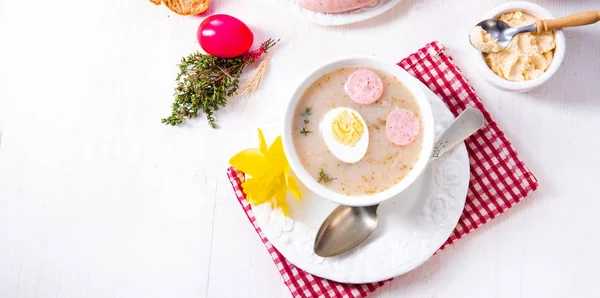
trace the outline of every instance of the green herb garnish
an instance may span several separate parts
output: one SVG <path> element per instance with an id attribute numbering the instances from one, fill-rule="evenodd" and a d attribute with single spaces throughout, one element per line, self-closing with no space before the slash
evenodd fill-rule
<path id="1" fill-rule="evenodd" d="M 300 131 L 300 133 L 306 136 L 309 134 L 313 133 L 312 132 L 311 130 L 307 130 L 304 126 Z"/>
<path id="2" fill-rule="evenodd" d="M 310 107 L 306 107 L 304 112 L 301 114 L 304 118 L 303 120 L 304 124 L 308 124 L 310 121 L 309 116 L 312 115 L 312 111 L 311 113 L 312 108 Z M 300 133 L 305 135 L 306 136 L 311 133 L 313 132 L 311 131 L 306 129 L 306 125 L 304 128 L 303 126 L 300 132 Z"/>
<path id="3" fill-rule="evenodd" d="M 328 177 L 330 176 L 323 171 L 322 167 L 319 173 L 319 177 L 317 182 L 319 183 L 323 182 L 323 184 L 327 184 L 336 179 L 338 178 L 334 178 Z"/>
<path id="4" fill-rule="evenodd" d="M 301 114 L 306 118 L 311 115 L 312 115 L 312 107 L 306 107 L 304 112 Z"/>

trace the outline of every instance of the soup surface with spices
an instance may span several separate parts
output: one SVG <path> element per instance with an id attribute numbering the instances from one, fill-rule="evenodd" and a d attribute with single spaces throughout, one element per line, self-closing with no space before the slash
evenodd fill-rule
<path id="1" fill-rule="evenodd" d="M 410 172 L 417 161 L 422 150 L 423 136 L 419 106 L 407 87 L 394 77 L 379 70 L 371 69 L 381 80 L 383 91 L 377 101 L 369 104 L 360 104 L 352 100 L 348 94 L 347 82 L 351 74 L 362 68 L 348 67 L 338 69 L 323 76 L 314 82 L 303 94 L 296 107 L 292 130 L 292 136 L 294 147 L 303 166 L 316 181 L 336 192 L 351 196 L 359 196 L 373 194 L 387 190 L 399 182 Z M 368 130 L 368 146 L 365 154 L 359 161 L 352 163 L 343 162 L 330 151 L 323 138 L 323 129 L 330 129 L 331 125 L 322 123 L 326 113 L 337 108 L 351 108 L 363 117 L 366 126 L 363 130 Z M 389 124 L 386 134 L 386 121 L 391 112 L 400 110 L 410 113 L 414 116 L 418 133 L 409 144 L 399 145 L 390 140 Z"/>

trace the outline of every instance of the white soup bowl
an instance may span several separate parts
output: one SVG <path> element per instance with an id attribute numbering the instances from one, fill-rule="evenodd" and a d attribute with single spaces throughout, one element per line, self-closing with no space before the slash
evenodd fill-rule
<path id="1" fill-rule="evenodd" d="M 391 62 L 372 57 L 350 57 L 332 61 L 319 67 L 306 76 L 295 89 L 289 101 L 284 115 L 282 140 L 285 154 L 294 173 L 306 187 L 321 197 L 342 205 L 351 206 L 366 206 L 378 204 L 399 194 L 410 186 L 422 174 L 430 159 L 434 144 L 435 131 L 434 120 L 430 104 L 427 99 L 420 83 L 402 68 Z M 319 183 L 315 179 L 303 166 L 294 146 L 292 136 L 293 122 L 299 100 L 308 88 L 317 80 L 326 74 L 343 67 L 363 67 L 382 71 L 395 77 L 406 86 L 414 98 L 418 106 L 421 119 L 423 138 L 423 145 L 418 159 L 413 168 L 401 181 L 385 191 L 367 195 L 351 196 L 336 192 Z"/>

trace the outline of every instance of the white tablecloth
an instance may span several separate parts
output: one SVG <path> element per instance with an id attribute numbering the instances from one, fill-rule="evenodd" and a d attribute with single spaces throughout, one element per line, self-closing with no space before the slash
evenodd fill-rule
<path id="1" fill-rule="evenodd" d="M 324 61 L 344 55 L 374 55 L 396 61 L 436 38 L 446 45 L 540 183 L 540 190 L 516 207 L 437 255 L 423 266 L 377 292 L 373 297 L 589 297 L 600 291 L 600 283 L 596 280 L 600 259 L 597 252 L 600 203 L 598 191 L 600 136 L 600 25 L 567 30 L 567 56 L 558 74 L 544 87 L 526 94 L 503 93 L 484 83 L 474 66 L 466 32 L 490 9 L 506 1 L 430 0 L 405 1 L 378 18 L 345 27 L 327 28 L 296 22 L 254 0 L 213 0 L 210 13 L 227 13 L 244 20 L 255 32 L 256 44 L 270 36 L 282 39 L 260 90 L 249 100 L 236 100 L 216 115 L 221 128 L 213 131 L 202 119 L 174 129 L 160 123 L 160 118 L 169 115 L 178 60 L 198 48 L 195 34 L 202 17 L 180 17 L 147 1 L 0 0 L 0 297 L 28 298 L 33 297 L 290 297 L 264 247 L 234 199 L 225 171 L 229 157 L 239 150 L 256 144 L 256 127 L 270 106 L 282 105 L 297 80 Z M 536 0 L 557 16 L 600 7 L 597 0 Z"/>

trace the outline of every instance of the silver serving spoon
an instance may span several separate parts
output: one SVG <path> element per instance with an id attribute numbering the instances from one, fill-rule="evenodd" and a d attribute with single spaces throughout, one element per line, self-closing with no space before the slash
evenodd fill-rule
<path id="1" fill-rule="evenodd" d="M 592 10 L 573 14 L 565 17 L 554 19 L 540 20 L 538 19 L 535 23 L 516 28 L 512 28 L 506 23 L 498 19 L 488 19 L 478 23 L 475 27 L 479 26 L 504 48 L 508 46 L 513 37 L 518 34 L 528 32 L 536 32 L 538 33 L 555 30 L 567 27 L 574 27 L 592 24 L 600 21 L 600 10 Z M 479 50 L 473 43 L 471 39 L 470 40 L 472 46 Z"/>
<path id="2" fill-rule="evenodd" d="M 330 257 L 346 253 L 351 251 L 363 244 L 374 232 L 378 223 L 378 216 L 377 211 L 379 204 L 377 205 L 360 207 L 338 206 L 325 220 L 319 229 L 317 233 L 314 246 L 314 250 L 316 254 L 322 257 Z M 466 108 L 442 134 L 435 143 L 434 149 L 430 160 L 433 160 L 446 153 L 465 140 L 484 125 L 484 118 L 482 114 L 478 109 L 472 108 Z"/>

